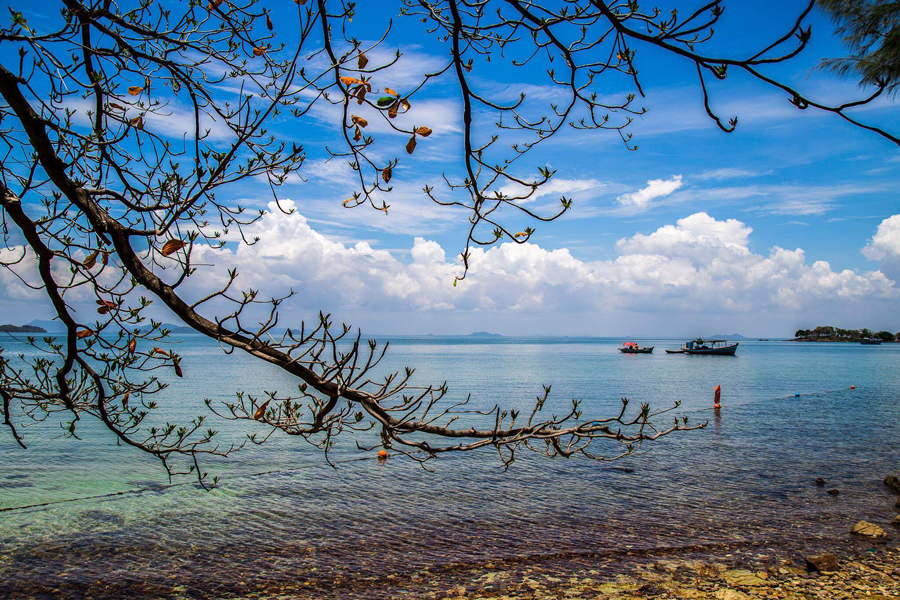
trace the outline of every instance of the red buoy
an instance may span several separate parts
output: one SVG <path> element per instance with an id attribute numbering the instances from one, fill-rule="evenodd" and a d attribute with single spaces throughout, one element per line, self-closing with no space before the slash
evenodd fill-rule
<path id="1" fill-rule="evenodd" d="M 378 459 L 383 460 L 387 458 L 388 454 L 386 450 L 383 449 L 378 451 Z"/>

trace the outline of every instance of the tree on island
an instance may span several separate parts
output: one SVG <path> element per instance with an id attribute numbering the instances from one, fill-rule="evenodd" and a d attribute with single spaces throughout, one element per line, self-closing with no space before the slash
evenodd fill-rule
<path id="1" fill-rule="evenodd" d="M 192 473 L 205 482 L 198 458 L 229 453 L 201 416 L 185 424 L 153 424 L 154 394 L 165 387 L 157 372 L 183 376 L 180 354 L 157 345 L 167 332 L 145 315 L 152 302 L 160 303 L 199 333 L 296 376 L 297 391 L 273 391 L 260 398 L 245 394 L 210 409 L 221 418 L 252 421 L 267 427 L 265 438 L 277 431 L 303 438 L 328 453 L 341 432 L 375 430 L 384 446 L 423 462 L 445 452 L 493 448 L 507 466 L 521 447 L 549 455 L 615 458 L 631 453 L 643 443 L 696 426 L 665 414 L 677 407 L 631 409 L 625 399 L 618 415 L 585 419 L 578 400 L 561 403 L 559 412 L 549 410 L 551 387 L 544 387 L 529 410 L 470 411 L 466 399 L 451 401 L 447 385 L 415 384 L 412 368 L 371 380 L 386 348 L 321 313 L 316 321 L 276 334 L 279 309 L 291 296 L 265 299 L 261 290 L 240 289 L 239 273 L 230 272 L 223 286 L 193 297 L 180 286 L 207 268 L 191 259 L 202 246 L 217 248 L 263 215 L 240 205 L 228 192 L 243 182 L 264 185 L 277 204 L 280 186 L 303 170 L 308 147 L 278 139 L 278 124 L 308 117 L 311 111 L 333 109 L 342 128 L 342 147 L 314 148 L 353 167 L 356 189 L 343 205 L 388 213 L 393 172 L 402 157 L 429 143 L 430 126 L 403 117 L 433 78 L 450 80 L 462 105 L 463 147 L 442 181 L 422 191 L 436 203 L 456 208 L 469 223 L 456 284 L 466 276 L 471 248 L 504 242 L 526 243 L 535 231 L 511 229 L 510 213 L 549 222 L 569 210 L 573 202 L 562 196 L 557 210 L 542 214 L 527 204 L 553 176 L 554 170 L 540 165 L 533 179 L 513 173 L 532 149 L 562 130 L 608 130 L 635 151 L 628 127 L 645 110 L 636 103 L 645 87 L 638 68 L 645 53 L 665 52 L 690 64 L 708 116 L 724 132 L 734 131 L 738 118 L 722 118 L 712 106 L 713 83 L 738 73 L 783 92 L 796 108 L 825 111 L 896 144 L 897 136 L 859 119 L 857 109 L 878 97 L 888 85 L 875 79 L 875 91 L 855 103 L 831 104 L 811 97 L 768 74 L 770 66 L 792 59 L 808 45 L 812 31 L 804 23 L 815 3 L 790 18 L 782 35 L 745 56 L 723 56 L 703 51 L 725 9 L 715 0 L 687 13 L 640 7 L 636 1 L 572 0 L 555 9 L 524 0 L 403 0 L 401 13 L 448 49 L 445 64 L 402 90 L 390 80 L 392 60 L 374 61 L 389 34 L 353 20 L 355 5 L 327 0 L 293 0 L 290 19 L 270 14 L 267 3 L 249 0 L 159 3 L 154 1 L 60 0 L 55 26 L 37 29 L 23 13 L 10 9 L 11 23 L 0 30 L 3 53 L 0 68 L 0 132 L 4 141 L 0 200 L 6 243 L 19 253 L 6 268 L 34 259 L 42 288 L 68 333 L 64 338 L 28 339 L 41 353 L 20 367 L 0 356 L 0 393 L 4 423 L 17 442 L 26 445 L 16 424 L 23 419 L 62 418 L 69 436 L 78 436 L 81 417 L 98 418 L 119 442 L 157 456 L 171 474 Z M 547 82 L 564 97 L 534 114 L 525 96 L 509 104 L 479 88 L 478 74 L 490 62 L 546 69 Z M 166 119 L 180 106 L 189 107 L 190 131 L 173 133 Z M 70 305 L 78 294 L 96 303 L 95 321 L 75 314 Z M 611 100 L 601 82 L 628 81 L 632 91 Z M 372 121 L 406 136 L 403 145 L 373 133 Z M 498 126 L 490 132 L 476 126 L 479 113 L 487 113 Z M 482 415 L 481 427 L 459 424 Z M 515 195 L 494 191 L 512 187 L 525 191 Z"/>
<path id="2" fill-rule="evenodd" d="M 843 341 L 857 341 L 875 338 L 888 342 L 895 341 L 895 335 L 887 331 L 880 331 L 875 333 L 867 328 L 856 330 L 837 328 L 830 326 L 819 326 L 812 330 L 804 329 L 800 329 L 795 332 L 795 339 L 802 340 Z"/>

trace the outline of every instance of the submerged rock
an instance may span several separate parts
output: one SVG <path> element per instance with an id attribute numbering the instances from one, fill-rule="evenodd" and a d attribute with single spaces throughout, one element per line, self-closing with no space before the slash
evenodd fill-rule
<path id="1" fill-rule="evenodd" d="M 826 492 L 830 495 L 835 496 L 839 494 L 840 493 L 839 490 L 835 489 L 830 489 Z"/>
<path id="2" fill-rule="evenodd" d="M 898 516 L 895 516 L 891 523 L 894 527 L 896 527 L 900 528 L 900 515 L 896 515 Z"/>
<path id="3" fill-rule="evenodd" d="M 823 477 L 817 477 L 815 481 L 816 484 L 820 486 L 822 486 L 826 483 Z"/>
<path id="4" fill-rule="evenodd" d="M 887 475 L 884 480 L 884 484 L 888 486 L 894 493 L 900 494 L 900 478 L 892 475 Z"/>
<path id="5" fill-rule="evenodd" d="M 838 562 L 835 556 L 831 554 L 821 554 L 817 555 L 809 555 L 805 557 L 807 570 L 811 572 L 835 572 L 839 570 Z"/>
<path id="6" fill-rule="evenodd" d="M 718 600 L 750 600 L 750 596 L 747 595 L 742 592 L 730 589 L 719 589 L 715 594 L 715 598 Z"/>
<path id="7" fill-rule="evenodd" d="M 729 585 L 742 586 L 756 586 L 764 584 L 765 580 L 749 570 L 739 569 L 731 569 L 723 572 L 722 577 Z"/>
<path id="8" fill-rule="evenodd" d="M 854 525 L 850 532 L 852 534 L 877 539 L 884 539 L 888 538 L 887 533 L 880 527 L 872 523 L 865 521 L 860 521 Z"/>

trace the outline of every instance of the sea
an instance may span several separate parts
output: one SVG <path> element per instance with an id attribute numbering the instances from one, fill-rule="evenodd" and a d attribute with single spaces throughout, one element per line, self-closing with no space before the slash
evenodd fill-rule
<path id="1" fill-rule="evenodd" d="M 414 366 L 416 384 L 447 384 L 451 401 L 471 397 L 469 407 L 528 410 L 547 384 L 552 391 L 543 411 L 561 415 L 579 398 L 585 418 L 616 415 L 625 396 L 634 410 L 648 402 L 654 410 L 681 404 L 661 424 L 678 415 L 706 428 L 673 433 L 618 461 L 549 457 L 521 449 L 508 469 L 493 450 L 446 454 L 423 464 L 400 455 L 377 460 L 374 435 L 343 433 L 328 457 L 303 439 L 275 432 L 264 445 L 249 444 L 226 458 L 205 457 L 200 466 L 221 482 L 208 492 L 191 477 L 170 478 L 155 458 L 121 444 L 88 416 L 79 421 L 75 438 L 64 436 L 67 415 L 53 415 L 39 424 L 18 420 L 28 450 L 18 447 L 6 429 L 0 431 L 0 597 L 206 597 L 416 598 L 460 585 L 472 591 L 491 571 L 539 572 L 563 579 L 577 570 L 610 575 L 642 561 L 688 556 L 728 562 L 752 555 L 801 557 L 808 552 L 870 549 L 847 533 L 862 518 L 890 528 L 896 498 L 881 481 L 888 474 L 900 475 L 900 344 L 798 343 L 783 341 L 742 341 L 735 357 L 668 355 L 663 350 L 679 348 L 679 339 L 631 339 L 656 348 L 651 356 L 618 353 L 622 338 L 392 337 L 379 374 Z M 216 343 L 196 334 L 179 334 L 173 347 L 183 358 L 184 379 L 169 377 L 154 419 L 181 423 L 202 414 L 227 443 L 272 433 L 259 423 L 225 421 L 211 414 L 204 401 L 221 408 L 238 393 L 293 392 L 299 383 L 273 366 L 238 353 L 226 356 Z M 35 350 L 7 335 L 0 343 L 8 360 Z M 617 455 L 615 444 L 596 444 L 595 454 Z M 721 386 L 721 410 L 713 410 L 714 387 Z"/>

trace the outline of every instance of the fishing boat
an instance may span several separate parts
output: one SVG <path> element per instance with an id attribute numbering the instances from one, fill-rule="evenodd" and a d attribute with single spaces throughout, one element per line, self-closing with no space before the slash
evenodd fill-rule
<path id="1" fill-rule="evenodd" d="M 622 346 L 618 348 L 620 352 L 628 354 L 651 354 L 654 348 L 653 346 L 643 347 L 638 344 L 634 342 L 624 342 Z"/>
<path id="2" fill-rule="evenodd" d="M 675 350 L 667 349 L 666 349 L 665 352 L 667 354 L 680 354 L 686 352 L 682 349 Z"/>
<path id="3" fill-rule="evenodd" d="M 881 339 L 873 338 L 867 338 L 860 340 L 860 344 L 865 345 L 879 345 L 883 342 L 882 341 Z"/>
<path id="4" fill-rule="evenodd" d="M 723 355 L 734 356 L 739 343 L 730 344 L 725 340 L 710 340 L 696 339 L 698 340 L 689 341 L 685 343 L 679 352 L 692 355 Z"/>

